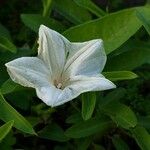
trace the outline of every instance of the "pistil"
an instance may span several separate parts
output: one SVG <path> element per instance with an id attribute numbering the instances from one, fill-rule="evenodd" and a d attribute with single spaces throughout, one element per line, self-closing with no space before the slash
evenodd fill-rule
<path id="1" fill-rule="evenodd" d="M 57 81 L 58 80 L 54 80 L 54 84 L 56 88 L 61 89 L 62 87 L 62 83 Z"/>

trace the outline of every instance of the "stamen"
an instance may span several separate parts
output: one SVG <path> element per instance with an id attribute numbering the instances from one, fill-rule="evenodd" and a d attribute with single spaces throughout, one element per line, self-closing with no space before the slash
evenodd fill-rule
<path id="1" fill-rule="evenodd" d="M 62 83 L 58 83 L 56 87 L 59 89 L 61 89 L 62 85 Z"/>
<path id="2" fill-rule="evenodd" d="M 59 80 L 54 80 L 54 84 L 56 88 L 61 89 L 62 87 L 62 83 L 60 82 L 57 81 Z"/>

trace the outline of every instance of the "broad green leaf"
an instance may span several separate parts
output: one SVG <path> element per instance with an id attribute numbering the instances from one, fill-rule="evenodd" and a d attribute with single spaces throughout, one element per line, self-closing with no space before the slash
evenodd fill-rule
<path id="1" fill-rule="evenodd" d="M 139 9 L 141 8 L 137 9 L 137 15 L 138 17 L 141 21 L 143 25 L 149 34 L 150 36 L 150 7 L 145 7 L 143 8 Z"/>
<path id="2" fill-rule="evenodd" d="M 0 25 L 0 36 L 7 38 L 10 40 L 11 40 L 11 37 L 9 32 L 1 23 Z"/>
<path id="3" fill-rule="evenodd" d="M 72 124 L 83 121 L 83 119 L 81 115 L 81 113 L 75 113 L 71 115 L 66 119 L 66 123 L 71 124 Z"/>
<path id="4" fill-rule="evenodd" d="M 40 122 L 41 124 L 41 119 L 39 115 L 39 117 L 35 116 L 36 117 L 32 116 L 30 116 L 26 117 L 26 118 L 30 123 L 33 127 L 39 124 Z"/>
<path id="5" fill-rule="evenodd" d="M 138 124 L 143 127 L 147 129 L 149 132 L 150 130 L 150 115 L 148 116 L 139 116 L 138 119 Z"/>
<path id="6" fill-rule="evenodd" d="M 31 29 L 36 32 L 38 32 L 40 25 L 43 24 L 49 27 L 50 28 L 55 30 L 61 32 L 65 30 L 65 27 L 58 21 L 52 18 L 46 17 L 41 16 L 43 15 L 37 14 L 21 14 L 21 19 L 25 25 Z"/>
<path id="7" fill-rule="evenodd" d="M 96 94 L 93 92 L 90 92 L 82 94 L 82 116 L 84 120 L 86 120 L 90 119 L 93 113 L 95 107 L 96 101 Z"/>
<path id="8" fill-rule="evenodd" d="M 110 120 L 103 119 L 99 119 L 91 118 L 93 119 L 88 119 L 90 120 L 80 122 L 74 125 L 68 129 L 67 129 L 65 133 L 66 135 L 67 136 L 71 138 L 79 138 L 84 137 L 97 133 L 101 134 L 105 132 L 111 125 L 111 124 Z"/>
<path id="9" fill-rule="evenodd" d="M 143 48 L 136 48 L 132 50 L 130 50 L 120 54 L 120 55 L 115 56 L 109 59 L 108 60 L 104 71 L 115 71 L 119 70 L 117 71 L 126 70 L 131 70 L 135 69 L 135 68 L 140 66 L 145 63 L 150 63 L 150 49 L 146 47 L 145 48 L 143 44 Z"/>
<path id="10" fill-rule="evenodd" d="M 99 102 L 99 108 L 101 109 L 107 105 L 109 105 L 111 103 L 115 103 L 119 101 L 119 100 L 125 96 L 126 92 L 127 91 L 123 88 L 118 88 L 114 89 L 111 93 L 110 91 L 105 97 L 99 98 L 97 102 Z"/>
<path id="11" fill-rule="evenodd" d="M 101 108 L 104 113 L 111 117 L 114 122 L 118 125 L 126 129 L 132 128 L 136 126 L 137 124 L 137 119 L 133 111 L 127 106 L 118 102 L 112 102 L 106 105 Z"/>
<path id="12" fill-rule="evenodd" d="M 78 24 L 83 23 L 87 21 L 91 20 L 91 16 L 89 12 L 86 10 L 80 7 L 72 0 L 56 0 L 52 1 L 54 2 L 54 9 L 57 11 L 63 16 L 71 22 L 75 24 Z"/>
<path id="13" fill-rule="evenodd" d="M 39 137 L 52 140 L 62 142 L 66 142 L 68 139 L 69 138 L 65 136 L 63 129 L 59 126 L 56 124 L 54 123 L 49 125 L 45 127 L 44 126 L 44 130 L 43 128 L 42 130 L 38 132 Z"/>
<path id="14" fill-rule="evenodd" d="M 10 121 L 6 123 L 2 126 L 0 128 L 0 141 L 4 139 L 7 134 L 8 134 L 12 127 L 14 123 L 13 119 L 12 121 Z"/>
<path id="15" fill-rule="evenodd" d="M 65 36 L 72 41 L 84 41 L 94 39 L 99 39 L 99 38 L 103 39 L 106 52 L 108 54 L 114 50 L 119 47 L 133 35 L 136 33 L 136 32 L 142 25 L 140 21 L 137 17 L 136 14 L 136 9 L 134 8 L 130 8 L 132 9 L 128 9 L 120 11 L 107 15 L 102 18 L 91 21 L 75 27 L 73 27 L 64 32 L 64 36 Z"/>
<path id="16" fill-rule="evenodd" d="M 9 132 L 5 137 L 5 139 L 0 142 L 0 149 L 3 150 L 12 150 L 13 145 L 15 145 L 16 141 L 16 137 L 14 136 L 16 136 L 11 129 Z"/>
<path id="17" fill-rule="evenodd" d="M 35 95 L 34 91 L 31 89 L 29 91 L 29 87 L 27 91 L 27 89 L 25 90 L 18 89 L 18 91 L 16 88 L 16 91 L 12 91 L 14 92 L 8 94 L 5 96 L 7 100 L 8 99 L 11 104 L 13 104 L 13 106 L 21 109 L 25 111 L 29 111 L 31 103 L 32 96 L 33 98 Z M 21 101 L 20 99 L 21 97 Z"/>
<path id="18" fill-rule="evenodd" d="M 117 135 L 113 137 L 112 140 L 113 143 L 115 148 L 117 149 L 115 150 L 130 150 L 128 146 L 125 142 L 125 141 L 121 139 L 118 135 Z"/>
<path id="19" fill-rule="evenodd" d="M 14 127 L 15 127 L 20 130 L 26 133 L 32 134 L 36 134 L 30 123 L 20 114 L 9 104 L 7 103 L 1 93 L 0 94 L 0 119 L 1 119 L 6 122 L 11 121 L 9 120 L 14 120 Z"/>
<path id="20" fill-rule="evenodd" d="M 92 141 L 93 140 L 91 136 L 88 137 L 84 138 L 82 138 L 78 139 L 77 144 L 77 150 L 87 150 Z"/>
<path id="21" fill-rule="evenodd" d="M 78 5 L 83 7 L 84 8 L 85 8 L 94 14 L 99 17 L 101 17 L 107 14 L 105 13 L 107 12 L 105 12 L 96 5 L 90 0 L 74 0 Z"/>
<path id="22" fill-rule="evenodd" d="M 13 92 L 16 91 L 23 89 L 25 88 L 23 87 L 18 84 L 14 82 L 10 79 L 7 80 L 7 81 L 3 83 L 0 89 L 1 93 L 4 94 L 8 94 Z"/>
<path id="23" fill-rule="evenodd" d="M 116 81 L 125 80 L 133 79 L 137 78 L 137 75 L 134 73 L 130 71 L 114 71 L 110 72 L 103 72 L 102 74 L 108 79 L 112 81 Z"/>
<path id="24" fill-rule="evenodd" d="M 146 130 L 145 128 L 139 126 L 135 127 L 135 128 L 131 130 L 131 132 L 134 138 L 141 149 L 142 150 L 149 150 L 150 148 L 150 135 Z"/>
<path id="25" fill-rule="evenodd" d="M 9 79 L 5 81 L 2 85 L 0 89 L 1 92 L 4 96 L 6 93 L 6 98 L 8 98 L 10 103 L 13 103 L 13 105 L 21 109 L 26 110 L 29 108 L 30 104 L 30 99 L 33 95 L 30 91 L 30 90 L 14 82 L 10 79 Z M 20 102 L 20 98 L 21 96 L 21 100 Z M 26 94 L 27 93 L 29 94 Z"/>
<path id="26" fill-rule="evenodd" d="M 16 53 L 17 49 L 15 45 L 7 38 L 0 36 L 0 47 L 5 50 L 7 50 L 13 53 Z"/>

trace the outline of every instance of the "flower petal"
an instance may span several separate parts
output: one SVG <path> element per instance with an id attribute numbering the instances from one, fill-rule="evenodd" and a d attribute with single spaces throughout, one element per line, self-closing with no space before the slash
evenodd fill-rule
<path id="1" fill-rule="evenodd" d="M 106 55 L 104 49 L 102 40 L 98 39 L 99 40 L 92 40 L 87 42 L 81 43 L 73 43 L 70 51 L 68 52 L 70 53 L 65 66 L 64 69 L 65 75 L 63 76 L 68 76 L 85 75 L 90 76 L 92 75 L 99 74 L 103 69 L 106 62 Z"/>
<path id="2" fill-rule="evenodd" d="M 85 76 L 76 76 L 72 78 L 66 87 L 58 97 L 57 102 L 56 100 L 54 104 L 53 105 L 53 106 L 57 106 L 67 102 L 75 98 L 82 93 L 90 91 L 99 91 L 111 89 L 116 87 L 112 82 L 102 76 L 89 77 Z"/>
<path id="3" fill-rule="evenodd" d="M 44 61 L 47 65 L 52 76 L 56 78 L 60 78 L 59 77 L 62 71 L 66 60 L 67 50 L 70 43 L 67 39 L 57 32 L 46 27 L 47 26 L 41 25 L 39 31 L 39 39 L 38 43 L 39 43 L 38 53 L 38 57 Z"/>
<path id="4" fill-rule="evenodd" d="M 43 61 L 36 57 L 22 57 L 9 62 L 5 64 L 7 67 L 8 72 L 10 76 L 13 81 L 27 87 L 31 87 L 35 88 L 44 86 L 45 84 L 45 83 L 49 82 L 49 78 L 50 76 L 48 70 L 45 66 Z"/>
<path id="5" fill-rule="evenodd" d="M 40 88 L 37 88 L 36 90 L 37 96 L 45 103 L 49 106 L 53 107 L 55 103 L 55 101 L 57 101 L 59 96 L 62 92 L 62 90 L 56 88 L 55 86 L 51 85 L 46 85 L 48 86 L 44 86 Z"/>
<path id="6" fill-rule="evenodd" d="M 23 57 L 12 61 L 6 64 L 8 72 L 10 76 L 13 81 L 27 87 L 31 87 L 36 89 L 37 96 L 45 103 L 50 106 L 54 106 L 53 105 L 62 91 L 62 90 L 56 88 L 49 80 L 49 75 L 48 68 L 46 68 L 44 63 L 43 62 L 43 61 L 36 57 Z"/>

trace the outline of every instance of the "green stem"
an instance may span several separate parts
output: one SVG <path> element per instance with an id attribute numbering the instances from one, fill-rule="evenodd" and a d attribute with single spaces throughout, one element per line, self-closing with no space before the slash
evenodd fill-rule
<path id="1" fill-rule="evenodd" d="M 48 17 L 51 11 L 52 4 L 52 0 L 47 0 L 45 1 L 43 0 L 43 8 L 44 6 L 43 11 L 43 17 Z"/>

